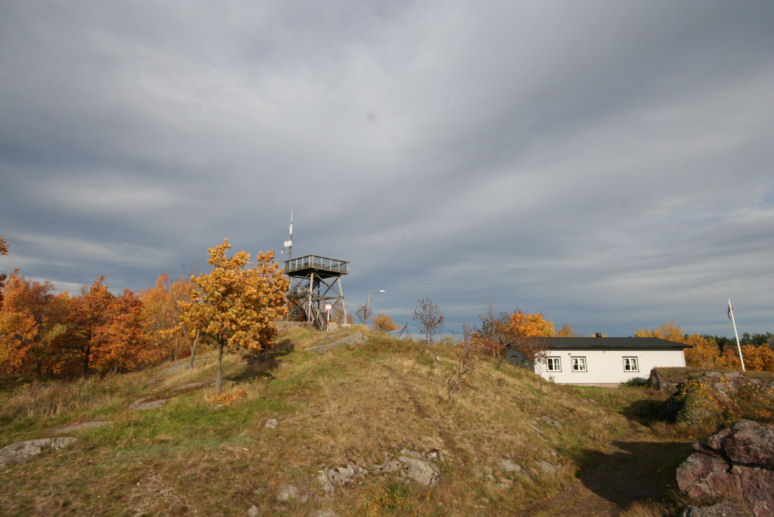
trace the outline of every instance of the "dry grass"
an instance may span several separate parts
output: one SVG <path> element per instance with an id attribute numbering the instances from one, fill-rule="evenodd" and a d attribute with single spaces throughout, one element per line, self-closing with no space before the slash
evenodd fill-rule
<path id="1" fill-rule="evenodd" d="M 621 515 L 621 517 L 667 517 L 675 513 L 662 503 L 653 501 L 638 501 L 631 504 Z"/>
<path id="2" fill-rule="evenodd" d="M 44 420 L 109 412 L 113 425 L 79 432 L 80 443 L 71 449 L 7 468 L 0 489 L 0 514 L 8 515 L 50 513 L 243 515 L 254 504 L 268 514 L 307 515 L 316 510 L 332 509 L 338 515 L 508 515 L 576 484 L 576 452 L 603 447 L 606 442 L 631 431 L 633 422 L 569 388 L 544 383 L 541 390 L 534 375 L 507 364 L 498 365 L 485 359 L 449 403 L 446 384 L 456 360 L 451 347 L 429 347 L 409 340 L 402 341 L 355 327 L 322 335 L 303 328 L 288 329 L 280 338 L 293 346 L 256 368 L 251 359 L 235 355 L 225 357 L 225 390 L 231 394 L 227 404 L 211 402 L 212 389 L 202 388 L 174 393 L 174 387 L 214 377 L 214 354 L 202 353 L 195 369 L 162 367 L 137 374 L 20 389 L 2 395 L 2 434 L 8 431 L 19 414 L 40 420 L 36 426 L 17 430 L 16 437 L 33 438 Z M 424 488 L 394 475 L 369 475 L 329 496 L 323 493 L 316 479 L 319 469 L 355 463 L 373 472 L 373 466 L 395 456 L 400 450 L 442 451 L 440 484 Z M 155 394 L 172 397 L 162 409 L 141 412 L 128 410 L 128 401 Z M 367 342 L 353 346 L 341 346 L 321 354 L 306 349 L 338 340 L 356 331 L 367 334 Z M 276 500 L 281 486 L 295 485 L 306 499 L 281 503 Z M 503 460 L 519 465 L 521 473 L 504 469 Z M 271 417 L 280 423 L 275 430 L 264 426 Z M 98 491 L 92 480 L 100 479 Z"/>

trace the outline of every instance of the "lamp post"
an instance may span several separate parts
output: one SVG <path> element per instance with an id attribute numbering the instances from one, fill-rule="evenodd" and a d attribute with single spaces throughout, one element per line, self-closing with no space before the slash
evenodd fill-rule
<path id="1" fill-rule="evenodd" d="M 372 296 L 376 294 L 380 294 L 385 293 L 385 289 L 381 289 L 377 291 L 368 295 L 367 299 L 366 310 L 365 312 L 366 320 L 370 317 L 370 305 Z"/>

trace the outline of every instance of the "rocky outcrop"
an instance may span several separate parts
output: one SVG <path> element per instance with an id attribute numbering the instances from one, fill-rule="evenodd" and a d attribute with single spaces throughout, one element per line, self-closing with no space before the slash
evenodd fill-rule
<path id="1" fill-rule="evenodd" d="M 751 513 L 745 508 L 735 503 L 725 501 L 714 505 L 704 506 L 688 506 L 682 512 L 681 517 L 750 517 Z"/>
<path id="2" fill-rule="evenodd" d="M 715 434 L 705 443 L 698 443 L 693 446 L 697 451 L 677 468 L 677 482 L 681 491 L 690 497 L 702 501 L 713 502 L 719 499 L 740 502 L 757 516 L 767 516 L 774 515 L 774 427 L 764 425 L 748 420 L 741 420 L 729 429 L 725 429 Z"/>
<path id="3" fill-rule="evenodd" d="M 59 437 L 55 438 L 46 438 L 29 440 L 9 445 L 0 449 L 0 468 L 12 463 L 21 463 L 47 450 L 58 450 L 69 446 L 73 444 L 77 441 L 75 437 Z"/>
<path id="4" fill-rule="evenodd" d="M 403 449 L 397 459 L 403 466 L 407 476 L 419 484 L 425 486 L 436 485 L 440 477 L 440 472 L 437 465 L 433 461 L 429 461 L 416 452 Z"/>
<path id="5" fill-rule="evenodd" d="M 323 491 L 329 493 L 334 491 L 336 487 L 352 486 L 356 479 L 368 474 L 368 470 L 359 466 L 355 462 L 350 462 L 344 466 L 340 466 L 324 469 L 318 472 L 318 481 Z"/>
<path id="6" fill-rule="evenodd" d="M 423 486 L 431 486 L 437 484 L 441 475 L 438 463 L 447 460 L 448 452 L 433 449 L 424 453 L 406 449 L 402 449 L 394 458 L 388 458 L 382 463 L 369 464 L 367 469 L 350 460 L 347 465 L 323 469 L 318 472 L 317 480 L 323 492 L 331 493 L 338 487 L 352 487 L 358 479 L 370 474 L 375 475 L 393 474 L 405 479 L 409 479 Z"/>
<path id="7" fill-rule="evenodd" d="M 665 403 L 658 415 L 659 418 L 677 422 L 679 426 L 697 435 L 707 435 L 741 418 L 764 419 L 771 419 L 770 407 L 774 407 L 774 377 L 754 376 L 739 372 L 706 371 L 690 376 L 686 381 L 679 384 L 676 390 Z"/>

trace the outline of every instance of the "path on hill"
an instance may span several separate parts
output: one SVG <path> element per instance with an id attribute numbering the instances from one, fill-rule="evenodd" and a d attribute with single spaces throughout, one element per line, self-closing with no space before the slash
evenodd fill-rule
<path id="1" fill-rule="evenodd" d="M 456 457 L 465 462 L 469 460 L 467 453 L 460 448 L 453 436 L 441 423 L 430 415 L 427 410 L 419 401 L 414 391 L 408 383 L 390 366 L 382 363 L 381 366 L 390 372 L 393 378 L 398 381 L 403 391 L 407 396 L 412 404 L 417 415 L 421 418 L 432 423 L 436 429 L 447 450 Z"/>
<path id="2" fill-rule="evenodd" d="M 675 478 L 675 466 L 691 449 L 690 442 L 674 442 L 664 441 L 648 435 L 639 435 L 633 438 L 610 442 L 605 451 L 588 450 L 583 453 L 579 464 L 589 466 L 582 469 L 577 477 L 577 482 L 560 493 L 525 510 L 525 515 L 538 516 L 568 515 L 589 516 L 617 516 L 636 501 L 663 501 L 678 490 Z"/>

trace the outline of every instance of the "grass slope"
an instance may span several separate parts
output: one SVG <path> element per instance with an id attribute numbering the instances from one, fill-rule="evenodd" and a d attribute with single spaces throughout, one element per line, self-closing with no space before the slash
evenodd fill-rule
<path id="1" fill-rule="evenodd" d="M 111 420 L 111 425 L 67 433 L 80 439 L 75 446 L 0 470 L 0 515 L 61 514 L 138 515 L 245 515 L 253 504 L 266 514 L 311 515 L 327 509 L 338 515 L 485 515 L 614 514 L 639 497 L 667 496 L 675 465 L 654 465 L 651 470 L 665 473 L 652 491 L 616 499 L 605 494 L 608 473 L 594 471 L 604 461 L 623 460 L 623 470 L 637 468 L 627 444 L 644 456 L 657 452 L 644 446 L 659 441 L 651 429 L 626 416 L 626 409 L 645 395 L 641 388 L 578 388 L 542 383 L 533 374 L 509 365 L 482 360 L 470 381 L 447 403 L 445 385 L 456 361 L 450 349 L 394 339 L 358 328 L 323 334 L 300 328 L 283 333 L 281 351 L 263 362 L 234 354 L 225 358 L 226 390 L 233 390 L 236 400 L 225 404 L 212 399 L 212 387 L 174 388 L 214 378 L 215 355 L 204 354 L 193 371 L 174 365 L 131 374 L 67 382 L 33 383 L 0 390 L 0 446 L 48 435 L 58 426 L 94 420 Z M 424 453 L 439 451 L 440 483 L 427 488 L 393 473 L 375 474 L 373 466 L 394 458 L 404 449 Z M 316 478 L 320 470 L 354 463 L 372 472 L 327 495 Z M 171 398 L 162 408 L 140 412 L 129 407 L 138 398 Z M 674 462 L 685 456 L 685 447 L 665 444 L 663 461 Z M 298 495 L 286 502 L 277 498 L 286 485 L 297 487 Z M 348 343 L 320 353 L 308 349 L 345 339 Z M 277 428 L 265 427 L 270 418 L 278 420 Z M 643 515 L 640 505 L 634 504 L 632 515 Z M 353 334 L 366 335 L 359 344 Z"/>

